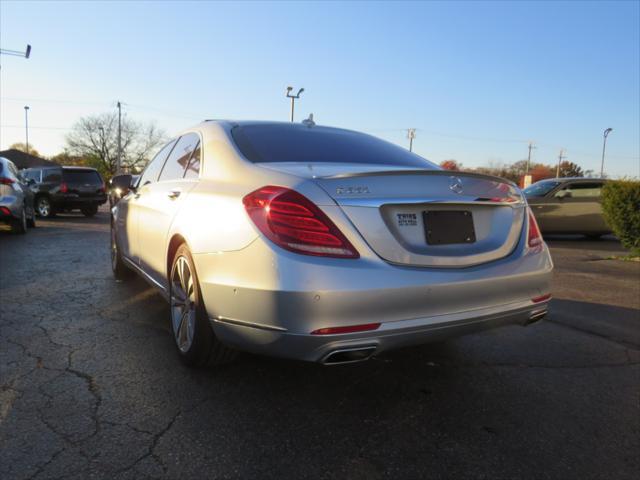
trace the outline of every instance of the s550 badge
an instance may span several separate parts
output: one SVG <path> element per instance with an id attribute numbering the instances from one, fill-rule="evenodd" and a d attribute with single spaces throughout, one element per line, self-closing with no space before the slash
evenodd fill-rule
<path id="1" fill-rule="evenodd" d="M 370 193 L 370 192 L 367 186 L 355 186 L 351 187 L 337 187 L 336 192 L 336 194 L 340 195 L 345 194 L 363 194 Z"/>

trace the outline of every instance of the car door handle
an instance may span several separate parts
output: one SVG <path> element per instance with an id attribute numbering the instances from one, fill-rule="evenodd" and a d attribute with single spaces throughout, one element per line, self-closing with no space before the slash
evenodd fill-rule
<path id="1" fill-rule="evenodd" d="M 181 193 L 181 191 L 177 189 L 175 189 L 168 192 L 167 195 L 170 199 L 175 199 L 179 197 Z"/>

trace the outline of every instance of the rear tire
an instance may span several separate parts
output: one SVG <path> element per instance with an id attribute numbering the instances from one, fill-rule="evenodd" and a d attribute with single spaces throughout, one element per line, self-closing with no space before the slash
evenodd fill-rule
<path id="1" fill-rule="evenodd" d="M 92 217 L 97 213 L 98 209 L 98 207 L 96 206 L 93 206 L 89 207 L 85 207 L 81 209 L 82 214 L 87 217 Z"/>
<path id="2" fill-rule="evenodd" d="M 37 215 L 43 218 L 50 218 L 55 216 L 55 211 L 48 196 L 43 195 L 36 198 L 35 208 Z"/>
<path id="3" fill-rule="evenodd" d="M 183 244 L 177 249 L 172 262 L 172 266 L 169 278 L 170 314 L 171 328 L 177 350 L 182 362 L 188 366 L 213 366 L 227 363 L 236 358 L 237 352 L 223 344 L 217 339 L 209 321 L 203 301 L 193 260 L 187 246 Z"/>
<path id="4" fill-rule="evenodd" d="M 32 209 L 32 212 L 31 217 L 27 218 L 27 226 L 30 228 L 36 228 L 36 216 L 35 209 Z"/>
<path id="5" fill-rule="evenodd" d="M 124 281 L 132 277 L 134 272 L 129 268 L 127 266 L 124 262 L 118 246 L 115 231 L 112 223 L 111 228 L 111 261 L 112 271 L 114 276 L 116 280 L 120 281 Z"/>
<path id="6" fill-rule="evenodd" d="M 19 219 L 14 219 L 11 223 L 11 229 L 12 233 L 17 234 L 25 234 L 27 230 L 27 222 L 25 209 L 23 208 L 21 211 L 21 215 Z"/>

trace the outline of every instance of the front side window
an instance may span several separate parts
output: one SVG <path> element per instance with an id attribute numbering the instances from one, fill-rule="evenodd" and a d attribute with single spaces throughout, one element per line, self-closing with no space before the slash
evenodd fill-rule
<path id="1" fill-rule="evenodd" d="M 185 171 L 193 153 L 199 142 L 199 136 L 195 133 L 189 133 L 182 136 L 179 140 L 169 156 L 160 175 L 159 181 L 172 180 L 183 178 Z"/>
<path id="2" fill-rule="evenodd" d="M 159 173 L 161 171 L 166 159 L 176 142 L 175 138 L 164 146 L 149 163 L 146 167 L 140 178 L 138 185 L 143 186 L 157 181 Z"/>
<path id="3" fill-rule="evenodd" d="M 310 128 L 302 124 L 243 124 L 234 127 L 231 132 L 233 139 L 244 156 L 250 161 L 256 163 L 285 162 L 310 163 L 351 163 L 374 164 L 417 168 L 434 170 L 439 169 L 436 165 L 402 147 L 363 133 L 327 127 L 315 126 Z"/>
<path id="4" fill-rule="evenodd" d="M 556 181 L 551 180 L 549 181 L 543 181 L 537 182 L 524 189 L 523 192 L 527 198 L 536 197 L 543 197 L 560 184 L 562 182 Z"/>
<path id="5" fill-rule="evenodd" d="M 26 171 L 25 170 L 24 175 L 25 179 L 29 180 L 33 180 L 37 183 L 40 183 L 41 179 L 40 172 L 41 174 L 41 170 L 35 169 L 31 169 Z"/>

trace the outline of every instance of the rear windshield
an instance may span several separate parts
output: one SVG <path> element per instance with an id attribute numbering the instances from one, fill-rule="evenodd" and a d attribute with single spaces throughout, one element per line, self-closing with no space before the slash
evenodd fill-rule
<path id="1" fill-rule="evenodd" d="M 345 130 L 318 126 L 310 127 L 300 124 L 249 124 L 237 126 L 232 129 L 233 139 L 244 156 L 253 163 L 290 162 L 314 163 L 319 162 L 359 163 L 387 165 L 433 169 L 438 169 L 434 164 L 398 146 L 369 135 Z"/>
<path id="2" fill-rule="evenodd" d="M 68 183 L 83 184 L 101 184 L 102 180 L 97 171 L 89 170 L 67 170 L 63 170 L 63 175 L 64 181 Z"/>

